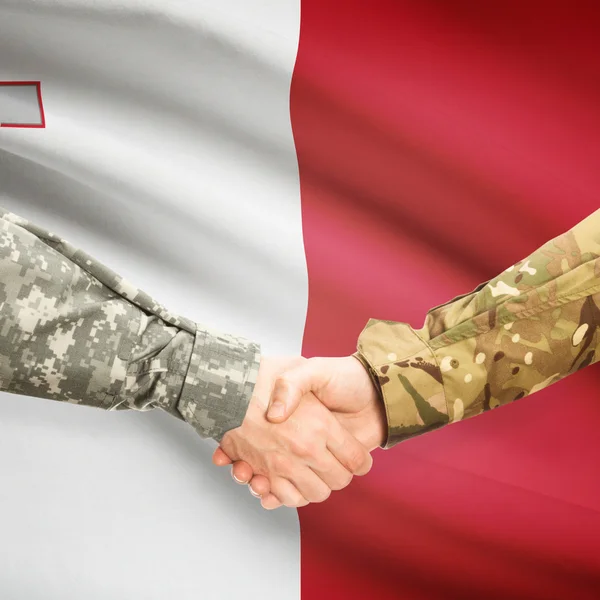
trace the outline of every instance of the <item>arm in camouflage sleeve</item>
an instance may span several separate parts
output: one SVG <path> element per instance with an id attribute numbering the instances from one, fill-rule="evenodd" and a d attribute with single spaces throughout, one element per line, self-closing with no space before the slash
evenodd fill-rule
<path id="1" fill-rule="evenodd" d="M 384 400 L 388 423 L 387 447 L 411 437 L 478 414 L 533 393 L 598 360 L 600 345 L 600 209 L 566 233 L 549 242 L 528 257 L 467 295 L 459 297 L 429 312 L 423 328 L 415 331 L 408 324 L 370 319 L 360 336 L 356 357 L 367 367 Z"/>
<path id="2" fill-rule="evenodd" d="M 0 390 L 109 409 L 147 410 L 158 407 L 191 424 L 201 436 L 220 440 L 226 432 L 239 426 L 244 418 L 257 376 L 260 357 L 258 344 L 212 331 L 170 313 L 148 296 L 90 257 L 58 237 L 0 208 Z"/>

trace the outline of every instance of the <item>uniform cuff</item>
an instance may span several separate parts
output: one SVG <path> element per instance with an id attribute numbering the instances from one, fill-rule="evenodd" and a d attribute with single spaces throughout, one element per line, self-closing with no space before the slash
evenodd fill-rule
<path id="1" fill-rule="evenodd" d="M 239 427 L 244 419 L 257 378 L 260 360 L 260 345 L 245 339 L 202 328 L 196 330 L 192 354 L 178 406 L 180 412 L 185 421 L 192 425 L 201 437 L 220 441 L 227 431 Z"/>
<path id="2" fill-rule="evenodd" d="M 408 324 L 370 319 L 358 339 L 357 354 L 363 363 L 367 365 L 377 383 L 385 405 L 388 424 L 388 434 L 384 448 L 389 448 L 401 441 L 448 424 L 449 420 L 441 369 L 431 348 Z"/>

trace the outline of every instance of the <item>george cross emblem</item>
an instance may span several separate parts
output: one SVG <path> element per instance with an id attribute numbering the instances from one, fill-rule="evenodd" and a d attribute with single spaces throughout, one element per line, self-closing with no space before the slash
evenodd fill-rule
<path id="1" fill-rule="evenodd" d="M 0 81 L 0 127 L 25 128 L 45 128 L 45 118 L 41 90 L 41 81 Z"/>

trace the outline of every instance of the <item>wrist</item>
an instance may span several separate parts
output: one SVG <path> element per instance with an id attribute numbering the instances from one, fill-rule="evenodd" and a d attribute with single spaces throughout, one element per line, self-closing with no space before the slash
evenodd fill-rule
<path id="1" fill-rule="evenodd" d="M 359 388 L 363 389 L 366 403 L 364 411 L 365 421 L 365 438 L 364 442 L 370 452 L 376 448 L 384 446 L 388 433 L 388 428 L 385 404 L 381 396 L 380 390 L 376 379 L 368 364 L 362 358 L 357 352 L 349 357 L 354 363 L 357 374 L 358 374 L 357 381 L 360 381 Z"/>
<path id="2" fill-rule="evenodd" d="M 377 393 L 369 405 L 370 409 L 368 417 L 367 436 L 367 447 L 370 451 L 384 446 L 388 435 L 385 405 Z"/>

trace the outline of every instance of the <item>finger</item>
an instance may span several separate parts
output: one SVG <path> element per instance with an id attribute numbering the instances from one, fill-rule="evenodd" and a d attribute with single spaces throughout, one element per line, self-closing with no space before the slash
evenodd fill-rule
<path id="1" fill-rule="evenodd" d="M 270 493 L 265 496 L 261 498 L 261 504 L 264 509 L 268 510 L 272 510 L 278 508 L 282 506 L 282 504 L 275 495 Z"/>
<path id="2" fill-rule="evenodd" d="M 311 469 L 307 467 L 303 467 L 293 471 L 291 475 L 287 476 L 288 479 L 303 497 L 310 503 L 319 503 L 328 499 L 332 491 L 318 475 Z M 277 497 L 281 499 L 274 487 L 273 492 Z"/>
<path id="3" fill-rule="evenodd" d="M 271 482 L 271 494 L 275 496 L 282 504 L 290 508 L 294 508 L 307 505 L 309 502 L 299 491 L 292 482 L 282 477 L 275 477 Z"/>
<path id="4" fill-rule="evenodd" d="M 257 497 L 261 497 L 266 495 L 270 493 L 271 487 L 270 482 L 268 478 L 262 475 L 255 475 L 251 479 L 248 485 L 249 485 L 251 493 Z"/>
<path id="5" fill-rule="evenodd" d="M 311 465 L 313 471 L 324 483 L 332 491 L 342 490 L 350 484 L 353 478 L 353 473 L 343 466 L 335 456 L 329 450 L 324 451 L 315 464 Z"/>
<path id="6" fill-rule="evenodd" d="M 347 471 L 355 475 L 360 476 L 367 474 L 371 469 L 373 461 L 371 456 L 367 449 L 352 435 L 336 421 L 335 425 L 333 425 L 327 440 L 327 447 L 331 453 Z"/>
<path id="7" fill-rule="evenodd" d="M 280 423 L 286 420 L 297 408 L 303 395 L 312 391 L 318 397 L 318 390 L 326 385 L 330 376 L 329 372 L 324 368 L 325 364 L 317 359 L 309 359 L 298 366 L 282 373 L 275 380 L 267 413 L 267 419 L 274 423 Z"/>
<path id="8" fill-rule="evenodd" d="M 219 447 L 214 451 L 212 458 L 213 462 L 216 466 L 224 466 L 228 465 L 232 463 L 232 461 L 222 449 L 223 448 Z"/>
<path id="9" fill-rule="evenodd" d="M 223 452 L 229 461 L 229 462 L 224 464 L 229 464 L 242 459 L 237 448 L 237 444 L 236 435 L 231 432 L 233 431 L 228 431 L 223 437 L 220 441 L 219 449 Z"/>
<path id="10" fill-rule="evenodd" d="M 252 478 L 254 474 L 252 467 L 244 461 L 236 461 L 233 465 L 231 473 L 234 480 L 238 483 L 243 484 L 247 484 Z"/>

